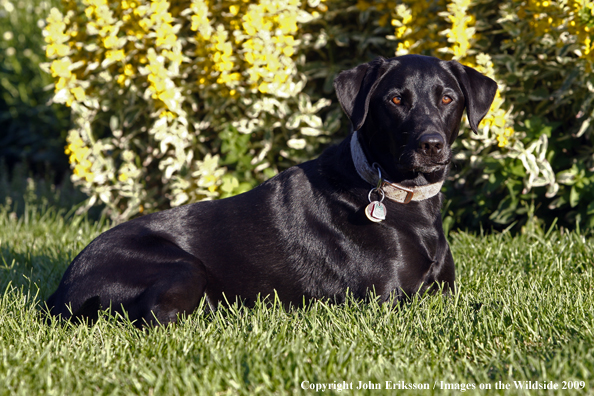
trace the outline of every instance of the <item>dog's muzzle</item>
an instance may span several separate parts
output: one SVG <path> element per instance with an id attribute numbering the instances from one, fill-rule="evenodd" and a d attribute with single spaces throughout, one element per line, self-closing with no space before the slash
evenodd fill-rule
<path id="1" fill-rule="evenodd" d="M 350 144 L 352 160 L 355 166 L 356 170 L 360 177 L 368 183 L 377 188 L 381 188 L 385 194 L 386 198 L 399 203 L 406 204 L 412 201 L 422 201 L 437 195 L 440 191 L 443 184 L 443 180 L 438 182 L 422 186 L 412 187 L 406 187 L 397 183 L 393 183 L 385 179 L 381 179 L 377 171 L 369 163 L 359 143 L 357 131 L 352 134 Z"/>

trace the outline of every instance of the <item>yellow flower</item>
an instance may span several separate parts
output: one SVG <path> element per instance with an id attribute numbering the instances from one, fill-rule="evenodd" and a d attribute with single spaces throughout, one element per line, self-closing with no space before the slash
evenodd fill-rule
<path id="1" fill-rule="evenodd" d="M 124 59 L 125 58 L 125 54 L 123 49 L 119 49 L 121 50 L 111 50 L 106 52 L 106 59 L 114 61 L 120 61 Z"/>
<path id="2" fill-rule="evenodd" d="M 218 187 L 216 184 L 217 180 L 218 180 L 216 176 L 211 174 L 212 175 L 207 175 L 204 177 L 204 181 L 206 185 L 210 184 L 210 187 L 209 185 L 208 189 L 211 193 L 215 191 L 216 191 L 217 187 Z"/>
<path id="3" fill-rule="evenodd" d="M 137 17 L 142 17 L 146 15 L 147 11 L 144 7 L 140 7 L 142 8 L 135 8 L 134 11 L 134 15 L 139 16 Z"/>
<path id="4" fill-rule="evenodd" d="M 209 11 L 208 6 L 205 0 L 192 0 L 191 9 L 194 13 L 191 18 L 192 25 L 191 26 L 191 30 L 198 32 L 201 37 L 205 40 L 209 40 L 212 34 L 213 29 L 210 24 L 208 17 Z"/>
<path id="5" fill-rule="evenodd" d="M 497 127 L 502 127 L 505 125 L 506 121 L 504 116 L 505 116 L 504 112 L 503 114 L 499 114 L 494 118 L 493 125 Z"/>
<path id="6" fill-rule="evenodd" d="M 162 46 L 173 47 L 178 37 L 173 33 L 173 29 L 171 25 L 167 23 L 162 24 L 156 32 L 157 33 L 156 46 Z"/>
<path id="7" fill-rule="evenodd" d="M 139 25 L 143 30 L 148 31 L 152 26 L 152 22 L 149 22 L 151 21 L 147 19 L 143 19 L 139 21 Z"/>
<path id="8" fill-rule="evenodd" d="M 429 23 L 427 16 L 431 7 L 437 3 L 440 5 L 446 1 L 433 1 L 399 0 L 396 6 L 391 5 L 387 8 L 393 11 L 391 24 L 395 27 L 394 36 L 398 41 L 396 53 L 398 56 L 407 54 L 413 51 L 418 53 L 427 50 L 434 50 L 442 46 L 438 34 L 441 29 L 439 25 Z"/>
<path id="9" fill-rule="evenodd" d="M 85 9 L 85 14 L 88 19 L 91 19 L 93 15 L 95 12 L 95 8 L 94 6 L 90 6 L 86 8 Z"/>
<path id="10" fill-rule="evenodd" d="M 283 49 L 283 54 L 288 57 L 291 57 L 294 53 L 294 48 L 290 46 L 288 46 Z"/>
<path id="11" fill-rule="evenodd" d="M 107 50 L 108 49 L 115 47 L 118 43 L 119 39 L 115 36 L 108 36 L 103 40 L 104 46 Z"/>
<path id="12" fill-rule="evenodd" d="M 71 72 L 69 68 L 71 66 L 71 62 L 69 58 L 64 58 L 62 59 L 58 59 L 53 61 L 50 68 L 52 76 L 55 77 L 69 78 L 71 76 Z"/>
<path id="13" fill-rule="evenodd" d="M 191 30 L 193 31 L 197 31 L 202 23 L 203 22 L 203 18 L 201 18 L 201 16 L 196 15 L 192 15 L 191 18 Z"/>
<path id="14" fill-rule="evenodd" d="M 126 10 L 129 9 L 133 9 L 137 7 L 138 6 L 136 2 L 123 0 L 121 3 L 122 7 L 122 9 Z"/>
<path id="15" fill-rule="evenodd" d="M 289 76 L 286 74 L 280 73 L 276 73 L 274 77 L 274 83 L 281 84 L 285 83 L 287 80 Z"/>
<path id="16" fill-rule="evenodd" d="M 130 64 L 126 64 L 124 68 L 124 74 L 129 77 L 134 75 L 134 67 Z"/>
<path id="17" fill-rule="evenodd" d="M 268 93 L 269 89 L 269 87 L 268 83 L 264 82 L 263 82 L 258 86 L 258 90 L 262 93 Z"/>
<path id="18" fill-rule="evenodd" d="M 498 147 L 505 147 L 508 143 L 508 138 L 502 135 L 497 135 Z"/>
<path id="19" fill-rule="evenodd" d="M 174 99 L 174 94 L 172 91 L 168 90 L 163 90 L 165 91 L 162 91 L 157 95 L 158 99 L 164 102 L 170 101 Z"/>
<path id="20" fill-rule="evenodd" d="M 99 32 L 101 36 L 107 36 L 114 32 L 115 32 L 115 27 L 110 25 L 106 25 L 101 28 L 100 32 Z M 103 23 L 99 23 L 101 25 L 103 25 Z M 98 21 L 99 22 L 99 18 Z"/>
<path id="21" fill-rule="evenodd" d="M 293 14 L 289 13 L 282 13 L 278 20 L 279 27 L 284 34 L 293 33 L 297 32 L 298 29 L 297 24 L 297 16 Z"/>
<path id="22" fill-rule="evenodd" d="M 470 47 L 470 40 L 474 34 L 474 29 L 469 27 L 469 23 L 471 22 L 471 18 L 466 14 L 467 8 L 469 2 L 463 2 L 463 4 L 458 6 L 461 8 L 455 8 L 456 3 L 448 5 L 448 9 L 451 13 L 448 17 L 452 23 L 452 27 L 448 34 L 448 41 L 452 42 L 453 44 L 454 59 L 461 59 L 465 57 Z"/>
<path id="23" fill-rule="evenodd" d="M 278 60 L 278 59 L 271 57 L 270 56 L 267 60 L 266 69 L 272 72 L 275 72 L 279 70 L 281 66 L 281 65 Z"/>
<path id="24" fill-rule="evenodd" d="M 68 84 L 74 80 L 73 76 L 72 76 L 68 78 L 60 77 L 55 85 L 55 91 L 57 92 L 65 88 Z"/>
<path id="25" fill-rule="evenodd" d="M 168 111 L 164 111 L 158 116 L 161 118 L 166 118 L 169 120 L 173 120 L 175 117 L 176 119 L 176 114 L 172 112 Z"/>
<path id="26" fill-rule="evenodd" d="M 86 95 L 85 90 L 81 87 L 79 86 L 72 89 L 71 92 L 74 96 L 77 101 L 83 101 L 86 99 Z"/>
<path id="27" fill-rule="evenodd" d="M 53 7 L 50 9 L 50 13 L 47 19 L 48 24 L 54 24 L 63 23 L 63 15 L 57 8 Z"/>
<path id="28" fill-rule="evenodd" d="M 68 55 L 70 51 L 70 47 L 69 46 L 65 44 L 61 44 L 56 42 L 52 42 L 53 41 L 51 38 L 48 40 L 48 37 L 46 37 L 46 41 L 51 41 L 51 43 L 46 47 L 46 55 L 49 59 L 55 57 L 53 56 L 64 57 Z"/>
<path id="29" fill-rule="evenodd" d="M 73 164 L 73 173 L 77 176 L 84 179 L 88 182 L 92 182 L 94 179 L 94 175 L 90 170 L 92 165 L 91 161 L 87 157 L 91 151 L 84 143 L 78 135 L 74 136 L 72 130 L 68 138 L 69 144 L 65 149 L 65 153 L 69 156 L 69 161 L 72 166 Z"/>

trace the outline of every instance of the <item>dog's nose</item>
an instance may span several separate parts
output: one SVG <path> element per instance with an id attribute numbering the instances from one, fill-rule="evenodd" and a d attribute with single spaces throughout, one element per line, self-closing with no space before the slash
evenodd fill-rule
<path id="1" fill-rule="evenodd" d="M 443 138 L 440 134 L 434 133 L 428 133 L 420 136 L 418 147 L 418 151 L 424 155 L 433 156 L 439 154 L 443 148 L 445 143 Z"/>

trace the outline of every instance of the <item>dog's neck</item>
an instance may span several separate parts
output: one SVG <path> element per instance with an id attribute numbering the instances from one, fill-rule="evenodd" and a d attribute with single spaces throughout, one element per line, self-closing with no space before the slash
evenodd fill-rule
<path id="1" fill-rule="evenodd" d="M 380 174 L 377 169 L 370 165 L 359 142 L 357 131 L 352 134 L 350 145 L 352 159 L 357 172 L 361 178 L 374 187 L 379 186 L 383 191 L 386 198 L 396 202 L 405 204 L 411 201 L 422 201 L 435 196 L 439 193 L 443 184 L 443 180 L 438 182 L 426 185 L 413 187 L 406 187 L 400 184 L 391 182 L 383 178 L 380 180 Z"/>

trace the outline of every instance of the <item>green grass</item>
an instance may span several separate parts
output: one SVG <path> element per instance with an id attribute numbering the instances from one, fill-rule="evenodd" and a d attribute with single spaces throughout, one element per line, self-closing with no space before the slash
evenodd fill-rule
<path id="1" fill-rule="evenodd" d="M 251 310 L 236 306 L 209 314 L 199 311 L 178 325 L 142 331 L 122 321 L 103 316 L 95 326 L 47 324 L 40 318 L 38 304 L 53 292 L 70 260 L 108 225 L 47 207 L 28 205 L 14 215 L 8 206 L 0 207 L 0 288 L 5 291 L 0 298 L 0 394 L 114 395 L 237 394 L 315 394 L 300 387 L 303 380 L 314 384 L 352 382 L 355 388 L 360 381 L 381 384 L 382 390 L 344 391 L 339 394 L 396 394 L 402 392 L 385 390 L 386 381 L 429 384 L 431 390 L 408 390 L 406 394 L 460 394 L 460 390 L 441 390 L 441 381 L 453 384 L 484 384 L 509 383 L 512 391 L 469 391 L 464 394 L 518 394 L 513 381 L 552 381 L 562 386 L 564 381 L 584 381 L 585 389 L 556 391 L 530 390 L 522 394 L 594 394 L 594 286 L 593 273 L 594 241 L 575 232 L 534 230 L 516 238 L 507 233 L 482 236 L 454 232 L 450 237 L 456 263 L 459 292 L 452 298 L 434 296 L 418 299 L 395 311 L 382 304 L 351 301 L 344 305 L 313 304 L 310 308 L 286 311 L 274 306 L 259 306 Z"/>

